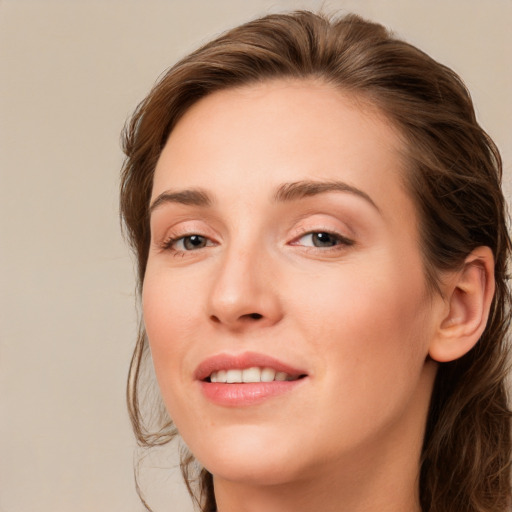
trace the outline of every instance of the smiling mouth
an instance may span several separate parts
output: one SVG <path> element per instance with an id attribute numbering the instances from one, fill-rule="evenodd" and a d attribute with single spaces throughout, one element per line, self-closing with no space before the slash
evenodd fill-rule
<path id="1" fill-rule="evenodd" d="M 213 371 L 208 377 L 204 379 L 204 382 L 233 384 L 240 383 L 252 383 L 281 381 L 296 381 L 307 376 L 304 374 L 293 375 L 285 372 L 279 371 L 269 367 L 251 367 L 244 369 L 232 369 Z"/>
<path id="2" fill-rule="evenodd" d="M 199 383 L 202 394 L 208 401 L 217 406 L 231 408 L 243 408 L 260 405 L 279 396 L 283 397 L 290 393 L 296 393 L 298 389 L 302 389 L 310 374 L 302 368 L 294 367 L 269 355 L 253 352 L 245 352 L 238 354 L 220 353 L 202 361 L 194 372 L 195 379 Z"/>

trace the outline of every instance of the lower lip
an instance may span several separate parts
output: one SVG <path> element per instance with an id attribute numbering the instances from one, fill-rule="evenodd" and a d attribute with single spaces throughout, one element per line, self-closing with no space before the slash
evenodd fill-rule
<path id="1" fill-rule="evenodd" d="M 200 383 L 202 391 L 208 400 L 218 405 L 229 407 L 240 407 L 258 404 L 270 399 L 287 393 L 293 390 L 305 380 L 304 378 L 292 381 L 279 381 L 252 383 L 214 383 L 202 381 Z"/>

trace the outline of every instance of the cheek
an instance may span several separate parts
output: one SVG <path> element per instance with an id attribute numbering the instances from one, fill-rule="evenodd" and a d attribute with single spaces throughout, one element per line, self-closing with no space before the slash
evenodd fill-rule
<path id="1" fill-rule="evenodd" d="M 298 316 L 301 329 L 314 346 L 314 353 L 320 360 L 317 377 L 325 382 L 325 389 L 330 390 L 326 396 L 325 408 L 331 401 L 331 410 L 338 410 L 346 418 L 349 407 L 370 420 L 379 414 L 392 414 L 393 408 L 403 407 L 419 381 L 427 353 L 430 335 L 428 308 L 424 292 L 423 274 L 415 268 L 397 270 L 389 265 L 376 265 L 380 270 L 376 275 L 375 270 L 362 268 L 357 272 L 348 272 L 338 279 L 326 280 L 316 287 L 314 292 L 296 301 L 296 307 L 302 309 L 303 314 Z M 333 402 L 338 403 L 341 407 L 332 409 Z"/>
<path id="2" fill-rule="evenodd" d="M 183 378 L 184 371 L 188 368 L 186 364 L 187 350 L 190 345 L 189 338 L 195 330 L 197 311 L 197 298 L 193 294 L 184 292 L 181 286 L 164 273 L 147 272 L 144 283 L 142 298 L 144 323 L 149 342 L 156 375 L 166 403 L 168 402 L 171 390 L 175 388 L 171 383 Z"/>
<path id="3" fill-rule="evenodd" d="M 165 270 L 161 271 L 148 269 L 145 277 L 142 296 L 143 315 L 147 333 L 152 345 L 159 346 L 175 345 L 181 340 L 190 335 L 191 326 L 196 322 L 201 303 L 198 291 L 198 284 L 188 280 L 180 279 L 173 273 Z"/>
<path id="4" fill-rule="evenodd" d="M 331 339 L 342 345 L 350 344 L 351 350 L 367 343 L 375 343 L 378 347 L 384 343 L 384 337 L 389 343 L 393 337 L 399 345 L 404 333 L 415 329 L 425 316 L 427 304 L 422 273 L 416 269 L 401 272 L 391 266 L 375 261 L 372 267 L 352 267 L 327 273 L 320 278 L 311 279 L 310 285 L 305 287 L 308 293 L 304 293 L 304 283 L 302 283 L 302 294 L 297 291 L 289 294 L 293 301 L 292 308 L 302 312 L 298 319 L 304 316 L 303 326 L 319 333 L 318 342 L 322 344 Z M 356 345 L 352 347 L 351 338 Z"/>
<path id="5" fill-rule="evenodd" d="M 197 396 L 190 393 L 192 383 L 191 374 L 194 368 L 189 358 L 196 348 L 197 342 L 192 337 L 198 335 L 198 318 L 199 302 L 193 286 L 183 287 L 175 278 L 164 272 L 158 274 L 147 271 L 143 291 L 143 316 L 154 368 L 161 396 L 168 412 L 179 432 L 196 432 L 196 425 L 201 423 L 197 413 L 201 413 L 201 407 L 196 402 Z"/>

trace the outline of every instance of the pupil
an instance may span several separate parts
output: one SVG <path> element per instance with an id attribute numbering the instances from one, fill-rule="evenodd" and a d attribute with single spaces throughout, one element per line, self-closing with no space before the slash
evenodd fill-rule
<path id="1" fill-rule="evenodd" d="M 336 245 L 336 241 L 332 235 L 328 233 L 322 232 L 320 233 L 316 233 L 313 238 L 313 242 L 315 246 L 320 247 L 332 246 Z"/>
<path id="2" fill-rule="evenodd" d="M 197 235 L 193 235 L 188 237 L 184 239 L 184 245 L 186 249 L 193 249 L 203 247 L 205 246 L 205 241 L 204 237 Z"/>

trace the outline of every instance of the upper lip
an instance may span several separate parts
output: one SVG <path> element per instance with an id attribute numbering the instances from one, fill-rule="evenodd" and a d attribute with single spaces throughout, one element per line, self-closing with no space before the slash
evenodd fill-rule
<path id="1" fill-rule="evenodd" d="M 220 370 L 239 369 L 243 369 L 255 367 L 266 368 L 272 368 L 279 372 L 283 372 L 291 376 L 297 377 L 308 373 L 301 369 L 293 367 L 273 357 L 267 355 L 254 352 L 245 352 L 240 354 L 235 354 L 221 353 L 208 358 L 201 362 L 196 369 L 193 376 L 198 380 L 204 380 L 209 377 L 212 373 Z"/>

